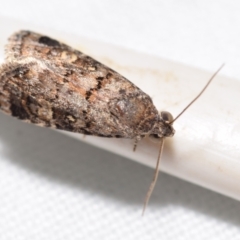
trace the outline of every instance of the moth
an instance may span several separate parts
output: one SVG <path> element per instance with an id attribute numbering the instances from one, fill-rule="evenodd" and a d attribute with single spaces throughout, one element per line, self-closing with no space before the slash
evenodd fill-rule
<path id="1" fill-rule="evenodd" d="M 20 31 L 10 36 L 5 51 L 6 56 L 5 61 L 0 68 L 0 109 L 4 112 L 25 121 L 41 126 L 49 127 L 73 132 L 102 137 L 115 138 L 127 138 L 135 140 L 134 149 L 135 151 L 138 141 L 145 137 L 159 140 L 160 148 L 156 167 L 154 177 L 147 194 L 144 202 L 143 213 L 144 213 L 158 176 L 160 159 L 163 147 L 164 139 L 174 135 L 173 123 L 202 93 L 222 67 L 213 75 L 200 94 L 174 119 L 169 112 L 163 111 L 159 113 L 149 96 L 136 86 L 124 77 L 115 71 L 81 52 L 74 49 L 47 36 L 42 35 L 29 31 Z"/>

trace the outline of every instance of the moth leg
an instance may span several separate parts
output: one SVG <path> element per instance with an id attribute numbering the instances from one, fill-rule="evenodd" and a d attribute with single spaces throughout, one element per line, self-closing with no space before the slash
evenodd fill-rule
<path id="1" fill-rule="evenodd" d="M 141 136 L 137 136 L 135 139 L 133 149 L 134 153 L 136 150 L 138 142 L 143 138 Z"/>

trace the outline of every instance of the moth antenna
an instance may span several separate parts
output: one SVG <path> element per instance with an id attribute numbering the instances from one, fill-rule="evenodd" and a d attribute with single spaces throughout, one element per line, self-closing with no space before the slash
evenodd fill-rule
<path id="1" fill-rule="evenodd" d="M 164 139 L 163 137 L 160 141 L 160 146 L 157 162 L 155 169 L 155 170 L 152 182 L 151 183 L 145 198 L 143 207 L 142 216 L 144 215 L 146 208 L 148 204 L 150 198 L 152 194 L 154 188 L 156 184 L 157 178 L 158 180 L 159 168 L 162 152 L 163 152 Z"/>
<path id="2" fill-rule="evenodd" d="M 205 86 L 199 94 L 184 108 L 180 114 L 178 114 L 176 118 L 171 122 L 169 123 L 172 124 L 191 106 L 199 97 L 200 97 L 207 88 L 212 81 L 219 72 L 224 66 L 226 64 L 222 64 L 218 70 L 214 73 Z"/>

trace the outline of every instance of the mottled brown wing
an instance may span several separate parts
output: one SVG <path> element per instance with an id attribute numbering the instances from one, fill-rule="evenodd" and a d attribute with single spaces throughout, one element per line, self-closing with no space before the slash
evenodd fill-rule
<path id="1" fill-rule="evenodd" d="M 21 119 L 29 121 L 33 123 L 65 130 L 87 134 L 108 137 L 118 137 L 133 138 L 149 133 L 158 120 L 158 113 L 154 106 L 150 97 L 125 78 L 111 69 L 84 54 L 54 40 L 48 37 L 27 31 L 21 31 L 11 36 L 6 49 L 7 54 L 6 59 L 6 63 L 0 68 L 0 108 L 4 111 L 13 115 Z"/>

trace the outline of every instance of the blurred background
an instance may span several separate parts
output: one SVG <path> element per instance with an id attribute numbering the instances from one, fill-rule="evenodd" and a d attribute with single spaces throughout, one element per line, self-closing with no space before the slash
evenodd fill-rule
<path id="1" fill-rule="evenodd" d="M 165 240 L 196 239 L 240 239 L 240 203 L 235 200 L 168 175 L 161 173 L 155 190 L 145 216 L 141 217 L 142 203 L 153 173 L 152 169 L 117 155 L 110 153 L 54 131 L 25 124 L 0 113 L 1 126 L 0 137 L 0 235 L 3 240 L 42 239 L 161 239 Z M 7 0 L 0 3 L 0 33 L 9 29 L 16 25 L 22 28 L 31 24 L 37 28 L 57 31 L 62 34 L 74 35 L 137 52 L 213 72 L 224 62 L 228 63 L 222 72 L 225 76 L 240 79 L 240 50 L 239 46 L 240 34 L 240 2 L 231 0 L 211 1 L 202 0 L 198 1 L 161 1 L 125 1 L 91 0 L 87 1 L 73 0 L 65 1 L 57 0 L 47 1 Z M 6 38 L 0 35 L 1 46 L 6 42 Z M 3 49 L 1 49 L 1 61 L 3 57 Z"/>

